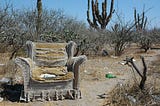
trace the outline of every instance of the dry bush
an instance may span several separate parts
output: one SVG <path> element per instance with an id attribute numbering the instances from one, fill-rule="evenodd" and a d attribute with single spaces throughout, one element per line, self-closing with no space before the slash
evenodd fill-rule
<path id="1" fill-rule="evenodd" d="M 160 80 L 159 76 L 160 74 L 160 58 L 158 58 L 157 57 L 157 61 L 155 61 L 150 64 L 149 65 L 149 72 L 147 78 L 146 85 L 145 83 L 145 87 L 142 91 L 139 87 L 138 84 L 139 79 L 137 79 L 136 74 L 131 74 L 133 75 L 131 79 L 126 83 L 118 83 L 116 87 L 109 93 L 110 97 L 106 98 L 105 103 L 104 101 L 104 106 L 145 106 L 158 106 L 160 103 L 160 84 L 159 86 Z M 159 55 L 157 56 L 159 57 Z"/>
<path id="2" fill-rule="evenodd" d="M 105 100 L 104 106 L 142 106 L 146 105 L 146 106 L 150 105 L 148 106 L 153 106 L 153 105 L 155 106 L 159 104 L 160 104 L 160 94 L 157 93 L 157 91 L 152 89 L 153 87 L 154 86 L 149 86 L 145 88 L 147 89 L 142 90 L 141 91 L 136 83 L 120 84 L 120 83 L 109 93 L 110 95 L 110 97 Z"/>
<path id="3" fill-rule="evenodd" d="M 23 82 L 22 74 L 22 70 L 18 67 L 17 66 L 14 62 L 13 60 L 7 60 L 9 61 L 5 61 L 5 63 L 3 67 L 0 67 L 0 79 L 4 77 L 7 77 L 12 79 L 12 84 L 17 84 L 18 83 L 22 84 Z"/>
<path id="4" fill-rule="evenodd" d="M 152 62 L 150 66 L 149 65 L 150 70 L 151 70 L 149 74 L 151 75 L 154 74 L 160 74 L 160 55 L 158 55 L 157 58 L 157 60 Z"/>
<path id="5" fill-rule="evenodd" d="M 14 62 L 13 60 L 9 60 L 9 58 L 11 54 L 12 53 L 6 53 L 8 52 L 4 53 L 0 53 L 0 65 L 1 63 L 0 68 L 0 73 L 1 77 L 9 77 L 13 78 L 15 75 L 15 73 L 16 75 L 18 71 L 19 73 L 19 69 L 17 72 L 17 67 Z"/>
<path id="6" fill-rule="evenodd" d="M 4 67 L 5 76 L 8 77 L 13 77 L 15 74 L 17 70 L 16 64 L 11 60 L 7 62 Z"/>
<path id="7" fill-rule="evenodd" d="M 0 75 L 4 76 L 3 75 L 5 74 L 5 70 L 6 64 L 9 59 L 9 54 L 7 53 L 0 53 Z"/>
<path id="8" fill-rule="evenodd" d="M 110 97 L 106 98 L 104 105 L 105 106 L 142 106 L 146 105 L 147 106 L 158 106 L 160 103 L 160 88 L 159 84 L 160 82 L 160 78 L 153 74 L 152 76 L 148 76 L 147 79 L 147 81 L 145 85 L 145 89 L 141 90 L 138 85 L 139 85 L 137 81 L 139 80 L 134 76 L 126 83 L 118 83 L 116 87 L 109 93 Z M 158 66 L 159 68 L 159 65 Z"/>

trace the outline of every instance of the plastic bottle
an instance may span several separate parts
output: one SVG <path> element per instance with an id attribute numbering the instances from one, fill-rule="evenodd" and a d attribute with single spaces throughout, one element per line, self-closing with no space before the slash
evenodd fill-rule
<path id="1" fill-rule="evenodd" d="M 106 78 L 116 78 L 116 76 L 110 73 L 108 74 L 106 74 Z"/>

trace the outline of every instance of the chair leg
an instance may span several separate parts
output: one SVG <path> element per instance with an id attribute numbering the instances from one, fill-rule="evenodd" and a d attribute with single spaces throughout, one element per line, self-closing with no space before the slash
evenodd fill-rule
<path id="1" fill-rule="evenodd" d="M 44 101 L 45 101 L 45 96 L 43 90 L 41 93 L 41 100 Z"/>
<path id="2" fill-rule="evenodd" d="M 47 94 L 47 100 L 50 101 L 51 101 L 51 97 L 49 91 Z"/>
<path id="3" fill-rule="evenodd" d="M 65 99 L 63 95 L 63 89 L 60 93 L 60 99 L 63 100 Z"/>
<path id="4" fill-rule="evenodd" d="M 58 100 L 59 99 L 58 95 L 58 91 L 56 89 L 55 94 L 55 100 Z"/>
<path id="5" fill-rule="evenodd" d="M 26 102 L 30 102 L 30 93 L 29 92 L 25 94 L 27 95 L 25 96 L 26 98 Z"/>
<path id="6" fill-rule="evenodd" d="M 81 90 L 79 90 L 79 99 L 82 99 Z"/>
<path id="7" fill-rule="evenodd" d="M 74 90 L 74 100 L 78 99 L 78 91 L 76 90 Z"/>

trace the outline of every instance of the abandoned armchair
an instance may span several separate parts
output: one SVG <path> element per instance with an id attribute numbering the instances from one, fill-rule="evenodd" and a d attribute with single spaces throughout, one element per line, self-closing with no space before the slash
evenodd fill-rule
<path id="1" fill-rule="evenodd" d="M 76 52 L 76 48 L 77 46 L 75 42 L 71 41 L 68 43 L 42 43 L 27 41 L 26 46 L 27 44 L 27 48 L 28 58 L 25 58 L 19 57 L 15 59 L 15 63 L 20 66 L 23 72 L 24 82 L 24 90 L 22 94 L 21 98 L 23 98 L 27 101 L 33 101 L 39 99 L 43 101 L 44 100 L 61 100 L 66 98 L 67 99 L 76 99 L 81 98 L 81 92 L 79 88 L 80 81 L 79 76 L 80 78 L 79 71 L 79 66 L 88 58 L 84 55 L 83 55 L 75 57 L 74 56 Z"/>

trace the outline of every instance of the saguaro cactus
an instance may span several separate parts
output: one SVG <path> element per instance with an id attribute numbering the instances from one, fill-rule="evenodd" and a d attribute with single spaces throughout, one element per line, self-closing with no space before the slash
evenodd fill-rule
<path id="1" fill-rule="evenodd" d="M 107 0 L 104 0 L 104 2 L 102 2 L 102 12 L 100 15 L 98 0 L 94 1 L 94 0 L 91 1 L 92 7 L 91 5 L 92 9 L 92 13 L 93 21 L 91 21 L 90 16 L 90 0 L 88 0 L 88 5 L 87 16 L 87 20 L 91 27 L 95 28 L 96 29 L 100 29 L 98 28 L 105 29 L 111 18 L 113 13 L 114 13 L 113 4 L 114 6 L 114 0 L 111 0 L 110 9 L 109 14 L 107 14 Z"/>
<path id="2" fill-rule="evenodd" d="M 136 11 L 136 9 L 134 9 L 134 17 L 136 29 L 138 31 L 144 30 L 146 26 L 147 21 L 147 17 L 145 17 L 145 12 L 143 10 L 142 15 L 141 17 Z"/>
<path id="3" fill-rule="evenodd" d="M 37 20 L 37 24 L 36 28 L 37 32 L 36 39 L 35 37 L 36 40 L 39 39 L 39 35 L 41 31 L 42 21 L 41 23 L 42 19 L 42 0 L 37 0 L 37 9 L 38 13 Z"/>

